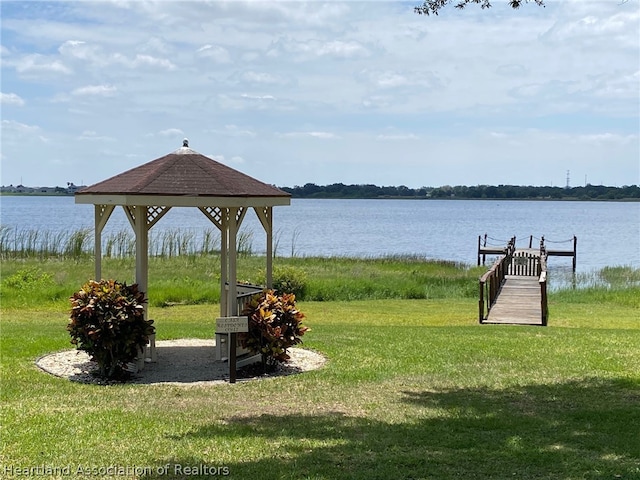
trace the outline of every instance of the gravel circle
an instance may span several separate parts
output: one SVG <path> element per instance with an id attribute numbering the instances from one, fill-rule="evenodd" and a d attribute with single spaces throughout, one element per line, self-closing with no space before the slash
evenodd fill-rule
<path id="1" fill-rule="evenodd" d="M 192 386 L 228 383 L 229 375 L 229 367 L 227 362 L 215 361 L 215 340 L 193 339 L 156 341 L 157 362 L 146 363 L 141 372 L 133 373 L 126 383 L 135 384 L 165 384 L 184 386 Z M 96 363 L 90 360 L 87 353 L 79 350 L 67 350 L 46 355 L 37 359 L 36 364 L 44 372 L 76 382 L 94 384 L 113 384 L 122 382 L 104 380 L 94 375 L 97 368 Z M 258 368 L 250 366 L 238 370 L 237 383 L 254 380 L 301 373 L 322 368 L 327 361 L 324 356 L 314 351 L 298 348 L 290 348 L 288 352 L 291 358 L 288 362 L 277 366 L 274 371 L 267 374 L 257 374 Z"/>

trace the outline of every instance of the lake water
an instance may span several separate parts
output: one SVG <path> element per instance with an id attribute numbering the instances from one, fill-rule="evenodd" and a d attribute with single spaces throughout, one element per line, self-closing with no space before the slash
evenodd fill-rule
<path id="1" fill-rule="evenodd" d="M 517 246 L 527 246 L 530 235 L 534 235 L 534 246 L 538 246 L 540 237 L 544 235 L 549 248 L 571 250 L 571 238 L 576 234 L 578 241 L 577 272 L 589 272 L 607 266 L 627 265 L 640 268 L 640 202 L 505 201 L 485 200 L 368 200 L 292 199 L 291 206 L 274 207 L 274 235 L 277 245 L 277 254 L 281 256 L 341 256 L 374 257 L 389 255 L 412 255 L 475 264 L 478 236 L 487 233 L 492 239 L 505 241 L 515 235 L 518 239 Z M 87 227 L 93 228 L 93 205 L 76 205 L 72 197 L 4 196 L 0 198 L 0 224 L 18 230 L 72 231 Z M 215 228 L 197 208 L 174 208 L 151 229 L 151 238 L 169 230 L 190 231 L 196 236 Z M 252 232 L 253 252 L 264 252 L 264 233 L 254 213 L 249 211 L 241 231 Z M 131 228 L 121 208 L 117 208 L 105 228 L 105 235 Z M 549 267 L 563 270 L 571 267 L 571 258 L 550 257 Z"/>

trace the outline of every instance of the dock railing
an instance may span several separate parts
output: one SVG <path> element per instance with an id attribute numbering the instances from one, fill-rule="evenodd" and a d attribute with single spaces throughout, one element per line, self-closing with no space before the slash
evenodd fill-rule
<path id="1" fill-rule="evenodd" d="M 577 237 L 574 235 L 571 239 L 560 241 L 555 241 L 545 240 L 544 235 L 541 239 L 541 250 L 544 246 L 547 256 L 555 256 L 572 257 L 572 268 L 574 273 L 576 272 L 577 252 Z M 572 243 L 572 249 L 548 248 L 545 242 L 557 244 L 561 244 Z"/>
<path id="2" fill-rule="evenodd" d="M 547 257 L 542 246 L 541 247 L 541 252 L 539 266 L 540 273 L 539 274 L 539 281 L 541 292 L 541 315 L 542 325 L 547 326 L 548 314 L 547 285 Z"/>
<path id="3" fill-rule="evenodd" d="M 486 260 L 486 255 L 505 255 L 511 246 L 515 247 L 516 237 L 514 236 L 509 240 L 505 242 L 504 241 L 495 239 L 489 236 L 485 232 L 484 237 L 478 235 L 477 257 L 477 266 L 484 265 Z M 492 244 L 488 243 L 488 239 L 498 243 Z"/>
<path id="4" fill-rule="evenodd" d="M 506 254 L 498 258 L 493 265 L 479 280 L 479 322 L 481 323 L 487 318 L 488 314 L 498 295 L 510 267 L 515 247 L 514 243 L 510 243 L 507 249 Z"/>

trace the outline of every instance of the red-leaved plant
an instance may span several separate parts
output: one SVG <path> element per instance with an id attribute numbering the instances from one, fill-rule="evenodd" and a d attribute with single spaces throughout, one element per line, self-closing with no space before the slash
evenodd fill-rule
<path id="1" fill-rule="evenodd" d="M 71 343 L 77 346 L 79 350 L 85 351 L 97 362 L 100 376 L 107 378 L 121 377 L 124 373 L 126 364 L 135 360 L 154 332 L 153 320 L 145 320 L 144 313 L 145 294 L 139 290 L 137 284 L 129 285 L 112 280 L 103 280 L 99 282 L 90 280 L 70 298 L 71 304 L 70 320 L 67 327 L 71 337 Z"/>
<path id="2" fill-rule="evenodd" d="M 285 362 L 290 359 L 287 349 L 302 342 L 301 338 L 308 329 L 302 325 L 302 321 L 306 316 L 296 308 L 295 295 L 290 293 L 279 295 L 273 290 L 267 289 L 253 296 L 242 312 L 249 320 L 249 331 L 240 335 L 242 346 L 253 352 L 262 354 L 263 364 L 279 362 Z"/>

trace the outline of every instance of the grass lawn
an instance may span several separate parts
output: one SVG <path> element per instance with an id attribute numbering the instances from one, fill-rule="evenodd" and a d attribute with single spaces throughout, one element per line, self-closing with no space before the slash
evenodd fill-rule
<path id="1" fill-rule="evenodd" d="M 392 299 L 298 303 L 312 329 L 304 338 L 304 347 L 320 351 L 330 359 L 323 369 L 289 377 L 211 386 L 87 385 L 74 383 L 40 372 L 33 363 L 39 356 L 71 347 L 67 331 L 67 304 L 56 299 L 36 305 L 2 301 L 0 328 L 1 422 L 0 478 L 24 478 L 31 467 L 32 478 L 84 478 L 153 479 L 208 478 L 225 474 L 238 479 L 626 479 L 640 479 L 640 289 L 629 288 L 616 291 L 562 292 L 551 295 L 549 327 L 477 325 L 477 299 L 471 298 Z M 150 316 L 156 320 L 158 339 L 211 337 L 218 307 L 212 303 L 168 307 L 150 306 Z"/>

